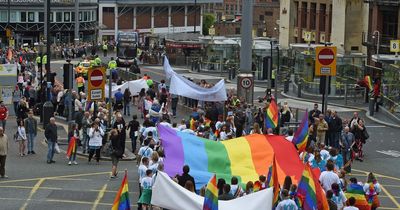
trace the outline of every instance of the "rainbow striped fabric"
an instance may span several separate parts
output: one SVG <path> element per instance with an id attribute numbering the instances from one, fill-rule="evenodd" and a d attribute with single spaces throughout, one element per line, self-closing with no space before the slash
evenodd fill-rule
<path id="1" fill-rule="evenodd" d="M 368 210 L 371 208 L 367 201 L 365 197 L 365 193 L 362 186 L 361 185 L 352 183 L 348 186 L 346 191 L 345 194 L 346 198 L 349 199 L 350 197 L 354 197 L 356 199 L 356 203 L 355 206 L 359 208 L 361 210 Z"/>
<path id="2" fill-rule="evenodd" d="M 296 131 L 293 137 L 292 143 L 295 145 L 299 152 L 305 151 L 307 145 L 308 139 L 308 111 L 307 109 L 303 117 L 303 118 L 299 127 Z"/>
<path id="3" fill-rule="evenodd" d="M 218 210 L 218 191 L 217 184 L 216 175 L 214 174 L 207 185 L 203 207 L 203 210 Z"/>
<path id="4" fill-rule="evenodd" d="M 265 123 L 265 127 L 267 128 L 271 128 L 273 129 L 277 127 L 278 125 L 279 116 L 277 105 L 275 99 L 271 99 L 271 101 L 267 109 L 266 110 Z"/>
<path id="5" fill-rule="evenodd" d="M 129 192 L 128 188 L 127 171 L 125 171 L 125 174 L 120 187 L 119 191 L 118 191 L 112 207 L 112 210 L 130 210 Z"/>
<path id="6" fill-rule="evenodd" d="M 229 140 L 217 142 L 201 138 L 187 133 L 179 132 L 171 128 L 159 125 L 158 130 L 164 148 L 165 156 L 164 164 L 166 173 L 172 177 L 182 173 L 182 167 L 186 165 L 190 166 L 190 173 L 194 178 L 196 182 L 196 188 L 198 189 L 207 184 L 215 172 L 218 179 L 223 177 L 228 183 L 232 176 L 237 176 L 241 183 L 245 184 L 249 181 L 257 181 L 260 175 L 265 175 L 268 171 L 268 166 L 272 164 L 274 155 L 276 159 L 277 171 L 279 183 L 282 184 L 286 175 L 291 176 L 296 184 L 300 177 L 304 167 L 299 158 L 296 150 L 291 143 L 285 140 L 283 136 L 265 135 L 256 134 Z"/>
<path id="7" fill-rule="evenodd" d="M 66 151 L 67 158 L 70 158 L 72 154 L 76 153 L 76 139 L 75 137 L 71 137 L 70 141 L 68 145 L 67 152 Z"/>
<path id="8" fill-rule="evenodd" d="M 317 205 L 316 184 L 314 181 L 313 175 L 310 167 L 307 163 L 303 172 L 302 177 L 299 183 L 298 188 L 298 192 L 304 200 L 302 201 L 304 210 L 313 210 L 318 209 Z"/>
<path id="9" fill-rule="evenodd" d="M 279 194 L 280 189 L 278 179 L 277 169 L 278 165 L 276 164 L 276 160 L 275 155 L 274 155 L 272 167 L 271 171 L 271 177 L 269 183 L 269 187 L 273 187 L 273 193 L 274 191 L 273 198 L 273 204 L 274 206 L 278 204 Z"/>
<path id="10" fill-rule="evenodd" d="M 191 131 L 192 130 L 196 130 L 195 126 L 195 122 L 194 118 L 191 118 L 191 119 L 189 123 Z"/>
<path id="11" fill-rule="evenodd" d="M 368 75 L 367 74 L 364 78 L 364 79 L 367 84 L 370 91 L 373 91 L 373 85 L 371 77 Z"/>

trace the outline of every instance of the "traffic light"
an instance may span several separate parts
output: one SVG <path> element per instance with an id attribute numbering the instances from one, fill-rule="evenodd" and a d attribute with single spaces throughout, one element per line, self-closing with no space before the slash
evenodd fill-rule
<path id="1" fill-rule="evenodd" d="M 64 89 L 72 89 L 73 87 L 73 65 L 69 63 L 67 63 L 63 65 L 63 81 Z"/>

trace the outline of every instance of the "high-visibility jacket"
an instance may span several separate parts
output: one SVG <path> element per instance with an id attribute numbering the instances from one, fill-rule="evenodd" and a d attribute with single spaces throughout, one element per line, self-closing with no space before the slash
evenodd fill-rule
<path id="1" fill-rule="evenodd" d="M 272 71 L 271 79 L 276 79 L 277 70 L 275 69 L 273 70 Z"/>
<path id="2" fill-rule="evenodd" d="M 47 55 L 43 55 L 42 60 L 42 64 L 46 65 L 47 63 Z"/>
<path id="3" fill-rule="evenodd" d="M 102 62 L 100 58 L 98 57 L 96 58 L 94 59 L 96 60 L 94 60 L 96 64 L 96 65 L 100 66 Z"/>
<path id="4" fill-rule="evenodd" d="M 105 44 L 103 44 L 103 50 L 108 50 L 108 46 Z"/>
<path id="5" fill-rule="evenodd" d="M 90 67 L 96 66 L 96 64 L 95 60 L 91 59 L 93 60 L 88 61 L 90 62 Z"/>
<path id="6" fill-rule="evenodd" d="M 42 57 L 38 56 L 36 58 L 36 63 L 39 64 L 41 63 L 41 58 Z"/>
<path id="7" fill-rule="evenodd" d="M 113 69 L 117 68 L 117 64 L 115 60 L 111 60 L 110 62 L 109 60 L 108 67 L 109 69 Z"/>
<path id="8" fill-rule="evenodd" d="M 81 77 L 77 77 L 76 79 L 77 87 L 83 87 L 85 82 L 84 78 L 80 76 Z"/>

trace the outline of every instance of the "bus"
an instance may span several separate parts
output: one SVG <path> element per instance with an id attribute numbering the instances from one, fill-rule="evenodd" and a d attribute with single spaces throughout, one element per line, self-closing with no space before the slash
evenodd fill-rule
<path id="1" fill-rule="evenodd" d="M 138 33 L 136 32 L 120 32 L 118 33 L 117 42 L 117 54 L 116 58 L 117 66 L 120 67 L 127 67 L 131 66 L 136 58 L 137 54 L 138 42 Z"/>

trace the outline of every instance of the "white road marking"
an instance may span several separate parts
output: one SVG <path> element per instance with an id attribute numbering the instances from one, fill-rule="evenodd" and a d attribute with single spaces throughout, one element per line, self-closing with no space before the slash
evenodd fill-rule
<path id="1" fill-rule="evenodd" d="M 400 158 L 400 152 L 395 150 L 377 150 L 377 152 L 383 154 L 398 158 L 399 156 Z"/>
<path id="2" fill-rule="evenodd" d="M 368 125 L 364 127 L 371 128 L 383 128 L 388 126 L 382 125 L 370 125 L 368 126 Z"/>

